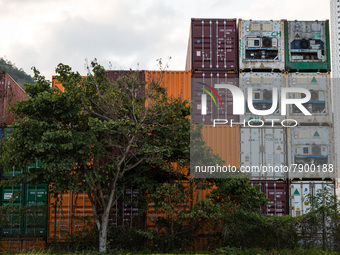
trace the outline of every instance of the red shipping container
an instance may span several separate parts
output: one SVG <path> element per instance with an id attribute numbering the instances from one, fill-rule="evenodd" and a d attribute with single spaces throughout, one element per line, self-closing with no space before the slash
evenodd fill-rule
<path id="1" fill-rule="evenodd" d="M 29 97 L 25 92 L 23 88 L 16 82 L 14 80 L 7 72 L 1 70 L 0 75 L 0 126 L 6 124 L 6 125 L 10 125 L 13 123 L 15 116 L 14 114 L 9 112 L 9 108 L 12 103 L 13 105 L 16 101 L 23 100 L 27 100 Z"/>
<path id="2" fill-rule="evenodd" d="M 237 38 L 236 19 L 192 19 L 191 24 L 187 56 L 186 70 L 238 70 Z"/>
<path id="3" fill-rule="evenodd" d="M 233 115 L 233 104 L 232 95 L 230 91 L 225 89 L 215 89 L 220 97 L 223 106 L 221 106 L 218 99 L 216 98 L 217 106 L 214 105 L 213 99 L 209 96 L 207 96 L 207 115 L 201 115 L 201 95 L 204 93 L 202 89 L 211 90 L 205 85 L 215 88 L 215 84 L 232 84 L 238 87 L 238 72 L 232 71 L 227 71 L 223 72 L 214 70 L 216 71 L 197 71 L 192 73 L 191 84 L 191 99 L 194 103 L 191 114 L 191 118 L 194 123 L 199 124 L 201 123 L 209 125 L 212 124 L 214 119 L 227 119 L 228 121 L 232 120 L 236 124 L 239 120 L 239 115 Z M 217 97 L 215 95 L 212 96 Z"/>
<path id="4" fill-rule="evenodd" d="M 250 185 L 252 186 L 259 185 L 260 191 L 265 194 L 265 197 L 269 200 L 267 205 L 261 208 L 263 214 L 280 216 L 287 215 L 289 214 L 288 199 L 287 200 L 288 194 L 288 185 L 286 181 L 279 181 L 257 180 L 255 181 L 250 181 Z"/>

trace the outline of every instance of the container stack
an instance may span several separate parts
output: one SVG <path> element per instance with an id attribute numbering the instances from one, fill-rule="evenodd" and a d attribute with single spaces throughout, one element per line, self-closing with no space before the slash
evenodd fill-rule
<path id="1" fill-rule="evenodd" d="M 308 89 L 311 94 L 311 100 L 302 105 L 312 114 L 306 117 L 296 106 L 290 106 L 287 112 L 287 118 L 295 120 L 300 124 L 293 128 L 288 128 L 287 137 L 288 165 L 296 167 L 297 170 L 288 172 L 289 188 L 289 192 L 290 214 L 294 216 L 302 215 L 307 212 L 309 208 L 309 204 L 306 198 L 308 194 L 313 195 L 317 195 L 318 191 L 327 186 L 332 194 L 334 194 L 335 171 L 332 116 L 331 84 L 330 71 L 330 55 L 329 22 L 328 21 L 285 21 L 285 52 L 287 84 L 288 88 L 298 87 Z M 294 94 L 293 98 L 301 98 L 301 94 Z"/>
<path id="2" fill-rule="evenodd" d="M 240 129 L 240 166 L 251 170 L 250 174 L 251 185 L 259 184 L 261 190 L 269 200 L 269 204 L 262 209 L 264 214 L 273 215 L 284 215 L 288 214 L 288 200 L 287 177 L 285 173 L 281 171 L 274 171 L 274 168 L 282 165 L 286 165 L 287 159 L 286 142 L 286 131 L 279 123 L 286 118 L 281 113 L 280 105 L 281 97 L 281 88 L 286 87 L 284 76 L 285 61 L 284 48 L 284 21 L 269 21 L 239 20 L 239 56 L 240 76 L 239 74 L 240 87 L 245 97 L 245 114 L 240 118 L 240 122 L 243 123 Z M 260 111 L 267 111 L 272 109 L 271 115 L 255 115 L 250 107 Z M 261 168 L 262 165 L 268 168 L 266 169 Z M 275 123 L 270 120 L 275 119 Z M 276 99 L 273 97 L 277 95 Z"/>

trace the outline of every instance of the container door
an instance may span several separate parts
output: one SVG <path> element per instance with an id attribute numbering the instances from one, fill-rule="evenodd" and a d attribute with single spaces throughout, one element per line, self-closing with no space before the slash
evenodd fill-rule
<path id="1" fill-rule="evenodd" d="M 25 216 L 25 236 L 46 236 L 47 216 L 47 210 L 48 198 L 47 194 L 48 189 L 48 185 L 44 184 L 40 184 L 36 185 L 26 185 L 26 202 L 27 208 Z"/>
<path id="2" fill-rule="evenodd" d="M 4 224 L 1 228 L 1 235 L 6 236 L 21 236 L 23 229 L 23 211 L 19 207 L 24 206 L 24 184 L 19 185 L 10 187 L 2 187 L 2 207 L 9 209 L 3 215 L 3 219 Z"/>

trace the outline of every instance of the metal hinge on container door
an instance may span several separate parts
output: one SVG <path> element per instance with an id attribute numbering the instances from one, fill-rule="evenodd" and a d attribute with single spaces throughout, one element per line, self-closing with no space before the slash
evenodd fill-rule
<path id="1" fill-rule="evenodd" d="M 260 152 L 264 152 L 264 146 L 262 144 L 260 147 Z"/>

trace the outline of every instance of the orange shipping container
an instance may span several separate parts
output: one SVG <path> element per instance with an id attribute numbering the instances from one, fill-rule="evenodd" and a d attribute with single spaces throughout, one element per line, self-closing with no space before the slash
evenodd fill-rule
<path id="1" fill-rule="evenodd" d="M 239 162 L 239 136 L 240 130 L 239 126 L 235 126 L 231 127 L 228 125 L 218 125 L 214 127 L 211 125 L 205 125 L 202 129 L 202 134 L 207 146 L 211 147 L 214 153 L 214 154 L 218 154 L 225 163 L 227 165 L 236 166 L 234 167 L 239 168 L 240 163 Z"/>
<path id="2" fill-rule="evenodd" d="M 190 100 L 190 93 L 191 75 L 191 71 L 145 71 L 145 78 L 146 82 L 149 82 L 154 81 L 159 83 L 164 87 L 167 89 L 168 95 L 177 98 L 181 97 L 184 100 Z"/>
<path id="3" fill-rule="evenodd" d="M 54 194 L 50 191 L 49 200 L 49 204 L 51 204 L 49 208 L 48 231 L 47 241 L 50 242 L 54 240 L 61 242 L 65 242 L 69 236 L 82 231 L 86 228 L 88 229 L 94 227 L 93 211 L 92 206 L 87 194 L 84 192 L 76 193 L 69 191 L 62 194 L 63 195 L 58 195 L 59 201 L 55 207 L 54 203 L 55 201 Z"/>
<path id="4" fill-rule="evenodd" d="M 24 252 L 31 251 L 29 252 L 36 251 L 44 251 L 46 248 L 46 242 L 44 239 L 40 238 L 30 238 L 24 237 L 26 238 L 10 238 L 2 239 L 0 242 L 0 252 L 1 254 L 8 253 L 13 253 L 15 254 L 20 252 Z"/>

